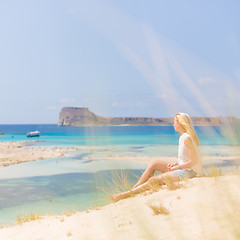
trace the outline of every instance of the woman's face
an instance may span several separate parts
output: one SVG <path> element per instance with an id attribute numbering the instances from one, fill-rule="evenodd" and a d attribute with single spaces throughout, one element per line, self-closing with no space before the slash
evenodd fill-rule
<path id="1" fill-rule="evenodd" d="M 178 122 L 175 116 L 174 121 L 174 127 L 175 131 L 180 131 L 178 130 L 182 127 L 181 126 Z"/>

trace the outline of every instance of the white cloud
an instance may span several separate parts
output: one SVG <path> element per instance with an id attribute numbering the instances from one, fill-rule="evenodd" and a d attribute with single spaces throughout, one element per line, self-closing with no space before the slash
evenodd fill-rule
<path id="1" fill-rule="evenodd" d="M 115 102 L 114 103 L 113 101 L 112 106 L 117 107 L 115 106 L 119 106 L 119 103 Z"/>
<path id="2" fill-rule="evenodd" d="M 161 99 L 165 99 L 169 98 L 169 95 L 167 94 L 159 94 L 157 95 L 153 98 Z"/>
<path id="3" fill-rule="evenodd" d="M 116 102 L 116 101 L 112 103 L 112 106 L 115 107 L 145 107 L 150 105 L 148 103 L 138 102 Z"/>
<path id="4" fill-rule="evenodd" d="M 198 79 L 198 82 L 201 84 L 212 84 L 217 82 L 217 80 L 211 77 L 202 77 Z"/>
<path id="5" fill-rule="evenodd" d="M 141 102 L 138 102 L 134 104 L 136 105 L 134 106 L 141 107 L 149 106 L 149 104 Z"/>
<path id="6" fill-rule="evenodd" d="M 77 12 L 72 8 L 70 9 L 68 9 L 67 12 L 68 13 L 72 15 L 73 15 Z"/>
<path id="7" fill-rule="evenodd" d="M 235 35 L 233 34 L 229 36 L 229 41 L 232 48 L 235 52 L 240 52 L 240 41 L 238 37 Z"/>
<path id="8" fill-rule="evenodd" d="M 58 106 L 54 105 L 51 105 L 44 108 L 47 110 L 54 110 L 58 109 Z"/>
<path id="9" fill-rule="evenodd" d="M 240 69 L 238 69 L 234 71 L 234 74 L 239 81 L 240 81 Z"/>
<path id="10" fill-rule="evenodd" d="M 73 103 L 77 100 L 70 98 L 63 98 L 59 100 L 61 103 Z"/>

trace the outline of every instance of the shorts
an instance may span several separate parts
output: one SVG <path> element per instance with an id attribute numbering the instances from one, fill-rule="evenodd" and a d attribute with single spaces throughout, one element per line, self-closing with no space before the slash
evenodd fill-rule
<path id="1" fill-rule="evenodd" d="M 191 169 L 180 169 L 172 171 L 173 174 L 177 176 L 179 180 L 187 179 L 188 178 L 192 178 L 196 176 L 197 174 L 196 172 Z"/>

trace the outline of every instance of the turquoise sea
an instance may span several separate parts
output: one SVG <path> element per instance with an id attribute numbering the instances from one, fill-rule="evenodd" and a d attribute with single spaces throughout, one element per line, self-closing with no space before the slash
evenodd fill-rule
<path id="1" fill-rule="evenodd" d="M 161 126 L 91 127 L 61 127 L 53 125 L 0 125 L 0 131 L 6 134 L 0 136 L 0 141 L 14 141 L 39 140 L 30 144 L 36 147 L 76 147 L 79 149 L 67 157 L 51 159 L 18 164 L 0 168 L 0 225 L 15 224 L 17 216 L 32 213 L 39 213 L 40 215 L 53 214 L 61 214 L 65 211 L 77 210 L 81 210 L 108 203 L 107 193 L 111 191 L 114 181 L 121 179 L 122 175 L 127 176 L 130 182 L 134 183 L 145 168 L 146 164 L 132 161 L 135 156 L 177 156 L 179 134 L 175 132 L 173 126 Z M 220 127 L 195 127 L 200 140 L 200 150 L 203 156 L 227 156 L 239 154 L 239 134 L 234 134 L 234 139 L 229 137 Z M 236 167 L 236 161 L 224 161 L 218 162 L 209 162 L 208 165 L 214 164 L 219 167 L 232 168 Z M 41 134 L 39 138 L 26 138 L 26 132 L 39 130 Z M 108 155 L 113 156 L 129 156 L 129 161 L 122 160 L 118 159 L 114 160 L 107 159 Z"/>

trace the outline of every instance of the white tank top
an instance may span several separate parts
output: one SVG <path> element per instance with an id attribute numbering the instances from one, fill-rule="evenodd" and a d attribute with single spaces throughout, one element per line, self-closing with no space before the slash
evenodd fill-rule
<path id="1" fill-rule="evenodd" d="M 186 168 L 189 169 L 191 169 L 195 171 L 198 175 L 202 176 L 203 174 L 203 170 L 202 165 L 200 152 L 198 147 L 188 133 L 186 132 L 180 136 L 179 141 L 178 153 L 178 157 L 177 162 L 178 160 L 179 165 L 184 163 L 190 160 L 190 159 L 187 148 L 186 147 L 184 143 L 184 141 L 186 137 L 190 137 L 190 139 L 192 139 L 192 141 L 197 153 L 197 159 L 198 159 L 196 164 L 190 168 Z"/>

